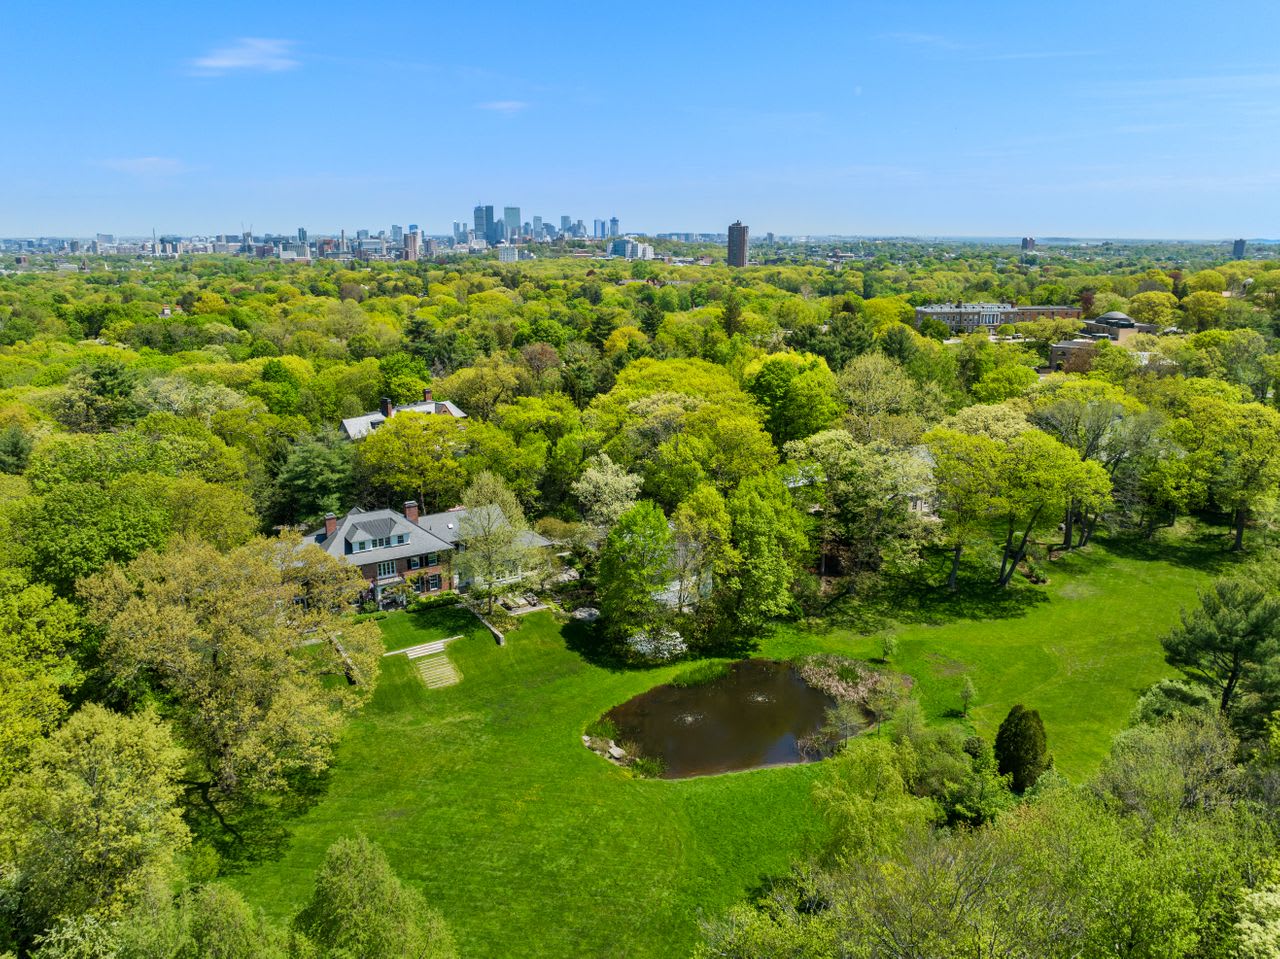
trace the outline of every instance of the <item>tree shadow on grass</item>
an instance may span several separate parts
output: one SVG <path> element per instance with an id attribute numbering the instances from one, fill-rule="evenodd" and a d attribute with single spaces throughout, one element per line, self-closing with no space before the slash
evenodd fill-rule
<path id="1" fill-rule="evenodd" d="M 575 653 L 591 665 L 612 671 L 638 671 L 647 668 L 628 661 L 620 655 L 615 646 L 608 638 L 599 623 L 570 618 L 562 628 L 562 633 L 567 649 Z"/>
<path id="2" fill-rule="evenodd" d="M 866 636 L 895 624 L 939 626 L 959 620 L 990 620 L 1020 617 L 1049 600 L 1044 588 L 1016 580 L 1003 590 L 992 583 L 988 575 L 981 578 L 971 575 L 960 579 L 955 590 L 949 590 L 946 586 L 914 580 L 884 580 L 871 584 L 856 594 L 849 594 L 833 600 L 822 613 L 822 619 Z"/>
<path id="3" fill-rule="evenodd" d="M 1193 533 L 1175 538 L 1159 534 L 1150 539 L 1137 535 L 1118 536 L 1101 540 L 1106 552 L 1118 558 L 1143 561 L 1158 561 L 1216 574 L 1227 572 L 1252 558 L 1254 554 L 1247 550 L 1235 554 L 1228 550 L 1230 536 L 1221 529 L 1198 527 Z"/>
<path id="4" fill-rule="evenodd" d="M 198 791 L 192 791 L 184 799 L 184 815 L 196 845 L 209 847 L 218 854 L 220 874 L 227 875 L 242 873 L 262 862 L 278 860 L 285 852 L 293 832 L 293 824 L 319 801 L 328 789 L 330 775 L 326 774 L 297 781 L 290 792 L 280 796 L 260 797 L 255 801 L 242 803 L 220 802 L 214 808 L 200 798 Z"/>
<path id="5" fill-rule="evenodd" d="M 433 630 L 457 634 L 466 634 L 483 626 L 465 606 L 460 604 L 453 606 L 444 606 L 419 610 L 408 610 L 405 614 L 416 628 L 424 631 Z"/>
<path id="6" fill-rule="evenodd" d="M 616 672 L 643 672 L 654 669 L 653 663 L 636 663 L 623 656 L 608 638 L 599 623 L 570 619 L 562 628 L 562 634 L 567 648 L 593 666 Z M 759 638 L 730 634 L 717 630 L 715 635 L 699 641 L 687 658 L 696 660 L 709 657 L 746 658 L 757 649 Z"/>

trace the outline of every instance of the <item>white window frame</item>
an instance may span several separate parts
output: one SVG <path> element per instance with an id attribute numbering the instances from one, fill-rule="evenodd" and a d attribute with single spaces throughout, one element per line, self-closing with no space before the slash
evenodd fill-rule
<path id="1" fill-rule="evenodd" d="M 377 575 L 379 579 L 388 578 L 396 575 L 396 560 L 380 561 L 377 566 Z M 385 570 L 389 567 L 390 571 Z"/>

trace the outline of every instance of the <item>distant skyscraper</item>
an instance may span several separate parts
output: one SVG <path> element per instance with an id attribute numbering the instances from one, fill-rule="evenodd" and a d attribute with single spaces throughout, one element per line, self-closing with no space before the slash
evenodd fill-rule
<path id="1" fill-rule="evenodd" d="M 391 240 L 395 243 L 402 243 L 404 238 L 404 231 L 402 226 L 394 223 L 391 227 Z"/>
<path id="2" fill-rule="evenodd" d="M 477 205 L 474 210 L 474 217 L 475 235 L 477 239 L 482 238 L 491 245 L 496 245 L 498 238 L 498 228 L 494 218 L 494 209 L 492 205 Z"/>
<path id="3" fill-rule="evenodd" d="M 1021 248 L 1023 252 L 1034 252 L 1036 248 L 1036 240 L 1032 237 L 1023 237 L 1021 241 Z"/>
<path id="4" fill-rule="evenodd" d="M 1240 260 L 1245 258 L 1246 250 L 1246 241 L 1243 239 L 1236 239 L 1233 244 L 1232 253 L 1233 260 L 1234 259 Z"/>
<path id="5" fill-rule="evenodd" d="M 572 220 L 570 216 L 562 215 L 560 218 L 560 233 L 568 235 L 572 229 Z"/>
<path id="6" fill-rule="evenodd" d="M 308 234 L 306 228 L 299 227 L 297 231 L 297 236 L 299 243 L 306 244 L 308 240 Z"/>
<path id="7" fill-rule="evenodd" d="M 413 261 L 419 259 L 419 235 L 417 231 L 413 230 L 403 236 L 403 247 L 405 260 Z"/>
<path id="8" fill-rule="evenodd" d="M 619 219 L 615 216 L 610 218 L 609 223 L 609 237 L 619 237 Z"/>
<path id="9" fill-rule="evenodd" d="M 515 206 L 504 207 L 504 213 L 503 218 L 506 230 L 506 235 L 508 242 L 514 242 L 519 238 L 521 231 L 521 223 L 520 208 Z"/>
<path id="10" fill-rule="evenodd" d="M 593 219 L 593 232 L 592 234 L 594 238 L 604 238 L 605 236 L 606 225 L 604 220 L 600 219 Z"/>
<path id="11" fill-rule="evenodd" d="M 534 239 L 538 240 L 542 239 L 543 229 L 542 216 L 534 216 L 532 220 L 532 234 Z"/>
<path id="12" fill-rule="evenodd" d="M 370 233 L 368 229 L 357 229 L 356 240 L 364 240 L 370 238 Z"/>
<path id="13" fill-rule="evenodd" d="M 408 228 L 408 232 L 415 233 L 419 231 L 419 228 L 417 224 L 410 224 Z"/>
<path id="14" fill-rule="evenodd" d="M 728 229 L 728 265 L 732 267 L 745 267 L 747 263 L 747 256 L 749 227 L 736 220 Z"/>

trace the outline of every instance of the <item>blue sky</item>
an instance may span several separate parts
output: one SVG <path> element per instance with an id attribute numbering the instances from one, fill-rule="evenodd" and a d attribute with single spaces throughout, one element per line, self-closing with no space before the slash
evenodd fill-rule
<path id="1" fill-rule="evenodd" d="M 6 144 L 0 151 L 0 235 L 182 232 L 332 230 L 414 223 L 441 233 L 480 201 L 554 219 L 619 216 L 624 230 L 720 230 L 737 217 L 762 232 L 1223 238 L 1280 236 L 1280 4 L 1251 0 L 1214 6 L 1188 2 L 1084 2 L 605 3 L 462 2 L 386 5 L 313 3 L 71 3 L 10 5 L 0 20 L 0 83 Z"/>

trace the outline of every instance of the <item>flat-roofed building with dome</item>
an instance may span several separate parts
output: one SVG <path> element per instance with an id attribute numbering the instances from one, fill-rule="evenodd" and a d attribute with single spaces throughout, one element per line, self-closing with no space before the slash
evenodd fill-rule
<path id="1" fill-rule="evenodd" d="M 1110 311 L 1095 318 L 1085 320 L 1083 332 L 1098 337 L 1104 336 L 1114 341 L 1123 342 L 1140 333 L 1160 333 L 1159 328 L 1152 324 L 1137 322 L 1121 311 Z"/>

